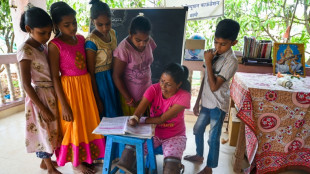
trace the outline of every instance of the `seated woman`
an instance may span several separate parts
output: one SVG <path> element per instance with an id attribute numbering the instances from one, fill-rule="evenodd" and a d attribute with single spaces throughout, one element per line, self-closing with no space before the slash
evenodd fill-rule
<path id="1" fill-rule="evenodd" d="M 184 166 L 181 163 L 181 159 L 186 146 L 186 133 L 184 117 L 184 111 L 186 108 L 190 108 L 190 84 L 188 80 L 188 70 L 187 68 L 176 63 L 173 63 L 168 65 L 162 74 L 159 83 L 151 85 L 146 91 L 140 103 L 134 113 L 129 120 L 129 124 L 133 126 L 137 125 L 139 123 L 156 124 L 154 140 L 154 149 L 162 145 L 164 160 L 164 165 L 163 174 L 178 174 Z M 132 169 L 135 159 L 135 149 L 127 144 L 117 165 L 121 169 L 130 173 L 135 173 L 134 169 Z M 141 117 L 142 115 L 149 106 L 151 107 L 150 112 L 150 117 Z M 145 153 L 147 149 L 145 145 Z"/>

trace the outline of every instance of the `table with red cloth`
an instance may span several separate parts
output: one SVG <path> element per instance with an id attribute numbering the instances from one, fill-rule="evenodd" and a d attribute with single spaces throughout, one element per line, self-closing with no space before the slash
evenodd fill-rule
<path id="1" fill-rule="evenodd" d="M 291 79 L 293 83 L 291 90 L 276 84 L 277 77 L 269 74 L 243 73 L 237 72 L 234 77 L 230 89 L 230 95 L 238 110 L 237 117 L 241 119 L 245 124 L 245 130 L 246 154 L 250 163 L 256 165 L 256 173 L 262 174 L 290 168 L 299 168 L 310 171 L 310 82 L 310 77 L 302 78 L 299 79 L 295 78 Z"/>

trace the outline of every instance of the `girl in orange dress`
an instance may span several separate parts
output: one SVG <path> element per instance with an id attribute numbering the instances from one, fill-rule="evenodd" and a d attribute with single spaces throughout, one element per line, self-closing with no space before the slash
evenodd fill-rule
<path id="1" fill-rule="evenodd" d="M 63 136 L 63 140 L 60 148 L 56 151 L 57 161 L 60 166 L 64 166 L 66 162 L 72 162 L 73 166 L 77 167 L 83 174 L 91 174 L 96 173 L 91 165 L 94 159 L 105 157 L 104 156 L 105 145 L 103 137 L 104 136 L 92 134 L 92 132 L 100 122 L 98 110 L 92 88 L 90 76 L 87 70 L 84 45 L 85 47 L 85 40 L 83 36 L 76 34 L 77 30 L 77 24 L 75 16 L 76 13 L 70 6 L 63 2 L 57 2 L 51 5 L 51 16 L 56 28 L 56 37 L 49 43 L 49 52 L 48 56 L 50 61 L 52 76 L 59 103 L 60 116 L 62 117 L 61 121 L 61 125 Z M 58 75 L 60 71 L 61 76 Z"/>

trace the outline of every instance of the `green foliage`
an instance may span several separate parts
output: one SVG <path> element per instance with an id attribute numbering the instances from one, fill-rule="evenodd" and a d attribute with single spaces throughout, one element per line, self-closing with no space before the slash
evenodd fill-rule
<path id="1" fill-rule="evenodd" d="M 14 40 L 13 26 L 12 19 L 10 13 L 10 8 L 8 0 L 0 0 L 0 38 L 5 40 L 6 45 L 7 47 L 6 52 L 10 53 L 11 52 L 13 51 L 13 38 Z M 4 51 L 1 47 L 2 52 Z"/>
<path id="2" fill-rule="evenodd" d="M 7 28 L 10 27 L 12 27 L 12 20 L 10 14 L 10 9 L 9 4 L 7 0 L 0 0 L 0 30 L 2 30 L 2 31 Z M 4 34 L 4 32 L 1 32 L 0 35 Z"/>
<path id="3" fill-rule="evenodd" d="M 253 36 L 260 40 L 272 40 L 275 42 L 285 42 L 283 35 L 286 31 L 287 27 L 291 25 L 292 16 L 294 15 L 291 36 L 288 41 L 291 42 L 304 43 L 306 47 L 309 43 L 310 35 L 310 27 L 305 25 L 309 23 L 309 12 L 310 0 L 299 0 L 299 13 L 294 14 L 295 7 L 297 0 L 290 1 L 284 0 L 225 0 L 224 16 L 216 18 L 200 20 L 192 20 L 187 22 L 186 27 L 186 38 L 187 38 L 196 33 L 202 34 L 206 39 L 206 48 L 209 48 L 213 46 L 215 27 L 219 21 L 225 18 L 229 18 L 238 21 L 241 27 L 240 33 L 238 38 L 239 42 L 234 48 L 236 50 L 243 50 L 243 36 Z M 154 7 L 163 7 L 164 0 L 101 0 L 108 4 L 111 8 L 125 8 Z M 89 16 L 90 5 L 88 4 L 90 0 L 82 0 L 78 1 L 74 0 L 63 0 L 76 10 L 77 14 L 77 20 L 79 25 L 79 29 L 84 26 L 88 26 L 90 21 Z M 5 37 L 6 32 L 12 32 L 12 25 L 8 0 L 0 0 L 0 37 Z M 47 9 L 50 9 L 51 4 L 61 0 L 46 0 L 47 5 Z M 300 10 L 304 10 L 305 6 L 307 16 L 299 15 L 303 14 Z"/>
<path id="4" fill-rule="evenodd" d="M 14 87 L 16 88 L 19 87 L 19 83 L 18 80 L 13 80 L 12 82 Z"/>

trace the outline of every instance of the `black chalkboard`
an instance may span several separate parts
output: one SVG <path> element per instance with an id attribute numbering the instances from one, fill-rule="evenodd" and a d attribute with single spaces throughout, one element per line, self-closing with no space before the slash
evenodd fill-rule
<path id="1" fill-rule="evenodd" d="M 152 31 L 151 35 L 157 45 L 157 47 L 154 52 L 154 61 L 151 67 L 152 71 L 152 79 L 153 83 L 157 83 L 165 66 L 166 65 L 172 62 L 181 63 L 183 50 L 185 29 L 186 16 L 187 12 L 187 7 L 183 8 L 152 8 L 130 9 L 112 9 L 112 27 L 116 32 L 118 43 L 128 36 L 129 32 L 129 28 L 132 18 L 136 17 L 139 13 L 143 13 L 145 17 L 149 18 L 152 24 Z"/>

